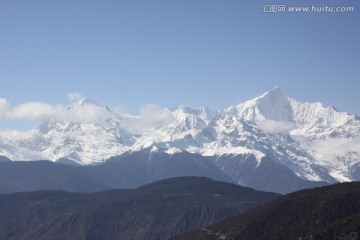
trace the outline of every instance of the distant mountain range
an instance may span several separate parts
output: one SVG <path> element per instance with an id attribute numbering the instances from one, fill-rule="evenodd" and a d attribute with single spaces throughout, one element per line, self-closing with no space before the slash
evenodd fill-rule
<path id="1" fill-rule="evenodd" d="M 6 193 L 45 190 L 61 190 L 73 192 L 94 192 L 109 189 L 124 189 L 137 188 L 143 185 L 156 181 L 169 178 L 183 176 L 203 176 L 222 181 L 235 183 L 235 181 L 206 158 L 200 155 L 184 152 L 172 154 L 171 155 L 163 152 L 154 152 L 148 149 L 111 158 L 103 164 L 97 165 L 76 166 L 67 164 L 55 163 L 48 161 L 10 161 L 0 162 L 0 193 Z"/>
<path id="2" fill-rule="evenodd" d="M 203 240 L 244 240 L 253 239 L 262 240 L 291 239 L 306 240 L 310 239 L 325 240 L 331 239 L 336 240 L 355 240 L 360 238 L 360 182 L 353 182 L 351 183 L 343 183 L 325 187 L 308 190 L 304 190 L 281 197 L 255 209 L 212 225 L 187 233 L 171 238 L 171 240 L 186 240 L 190 239 Z"/>
<path id="3" fill-rule="evenodd" d="M 92 239 L 163 240 L 184 232 L 213 223 L 256 207 L 281 196 L 273 193 L 262 192 L 228 183 L 214 181 L 207 178 L 193 177 L 183 177 L 165 180 L 153 183 L 134 190 L 111 190 L 94 193 L 72 193 L 60 191 L 42 191 L 7 194 L 0 194 L 0 239 L 13 240 L 73 240 Z"/>
<path id="4" fill-rule="evenodd" d="M 83 165 L 87 168 L 101 169 L 107 167 L 90 167 L 95 165 L 110 164 L 116 159 L 125 167 L 130 167 L 129 171 L 124 170 L 123 185 L 136 186 L 132 182 L 146 183 L 168 177 L 194 175 L 205 176 L 223 180 L 234 181 L 241 185 L 253 187 L 262 190 L 285 193 L 305 188 L 343 181 L 360 180 L 360 120 L 358 116 L 339 111 L 333 107 L 325 107 L 320 103 L 300 103 L 284 95 L 278 87 L 256 98 L 220 111 L 214 111 L 204 107 L 196 109 L 182 106 L 171 109 L 164 109 L 138 116 L 120 116 L 109 108 L 86 98 L 80 100 L 67 107 L 67 111 L 75 111 L 79 113 L 95 109 L 99 110 L 95 121 L 77 121 L 77 119 L 47 119 L 29 137 L 18 139 L 0 138 L 0 154 L 13 160 L 33 160 L 46 159 L 57 162 L 75 165 Z M 192 162 L 191 166 L 181 161 L 179 157 Z M 125 159 L 135 159 L 139 162 L 130 162 Z M 166 167 L 172 172 L 166 173 Z M 177 159 L 172 166 L 172 159 Z M 110 184 L 118 186 L 119 182 Z M 196 170 L 191 170 L 196 165 Z"/>

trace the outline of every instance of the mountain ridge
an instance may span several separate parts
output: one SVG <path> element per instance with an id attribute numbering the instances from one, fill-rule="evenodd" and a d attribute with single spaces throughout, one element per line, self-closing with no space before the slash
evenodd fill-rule
<path id="1" fill-rule="evenodd" d="M 360 121 L 359 117 L 344 112 L 340 112 L 333 107 L 325 107 L 320 103 L 300 103 L 284 95 L 278 86 L 272 90 L 263 94 L 259 97 L 220 111 L 214 111 L 205 107 L 194 109 L 185 106 L 147 111 L 138 116 L 120 116 L 107 107 L 85 98 L 74 103 L 68 110 L 75 111 L 70 118 L 45 120 L 38 128 L 38 132 L 25 139 L 15 140 L 0 138 L 0 155 L 16 160 L 47 159 L 54 161 L 61 159 L 67 159 L 83 165 L 101 164 L 111 157 L 118 156 L 130 151 L 137 151 L 154 146 L 165 150 L 168 154 L 184 151 L 212 158 L 220 157 L 232 154 L 241 157 L 250 154 L 256 157 L 252 160 L 257 163 L 253 170 L 262 162 L 265 157 L 271 158 L 275 163 L 284 166 L 289 169 L 298 177 L 305 180 L 320 182 L 324 181 L 330 183 L 355 180 L 360 179 L 358 168 L 360 161 Z M 76 121 L 79 113 L 85 113 L 87 109 L 95 109 L 99 110 L 100 115 L 89 115 L 89 120 L 84 122 Z M 218 167 L 222 169 L 228 169 L 227 164 Z M 236 179 L 240 176 L 230 176 Z"/>
<path id="2" fill-rule="evenodd" d="M 279 194 L 262 192 L 232 184 L 212 180 L 202 177 L 179 177 L 152 183 L 137 189 L 117 190 L 110 190 L 93 193 L 72 193 L 61 191 L 42 191 L 7 194 L 0 194 L 0 239 L 13 240 L 27 240 L 64 239 L 68 240 L 95 239 L 164 240 L 179 233 L 185 232 L 195 228 L 204 226 L 263 204 L 280 196 Z"/>
<path id="3" fill-rule="evenodd" d="M 313 239 L 325 240 L 329 239 L 340 240 L 354 240 L 359 238 L 360 228 L 360 208 L 358 203 L 360 199 L 360 182 L 353 182 L 349 183 L 340 183 L 329 186 L 299 191 L 283 196 L 255 209 L 212 225 L 187 233 L 171 238 L 171 240 L 183 240 L 187 239 L 208 240 L 217 240 L 224 239 L 231 240 L 254 239 L 262 240 L 275 239 L 296 239 L 300 240 Z"/>

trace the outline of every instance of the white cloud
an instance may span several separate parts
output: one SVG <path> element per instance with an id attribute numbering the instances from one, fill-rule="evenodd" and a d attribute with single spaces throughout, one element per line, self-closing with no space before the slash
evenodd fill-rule
<path id="1" fill-rule="evenodd" d="M 170 122 L 174 120 L 174 117 L 170 111 L 166 109 L 160 109 L 159 105 L 153 104 L 149 104 L 144 107 L 140 109 L 140 116 L 149 126 L 154 127 L 159 127 Z"/>
<path id="2" fill-rule="evenodd" d="M 67 108 L 62 105 L 51 105 L 46 103 L 40 102 L 30 102 L 17 105 L 13 106 L 5 99 L 0 99 L 0 118 L 5 119 L 33 120 L 40 120 L 46 118 L 52 117 L 56 118 L 60 120 L 64 120 L 80 122 L 95 123 L 102 121 L 108 118 L 110 113 L 105 111 L 105 107 L 91 103 L 83 105 L 75 105 L 71 108 Z"/>
<path id="3" fill-rule="evenodd" d="M 127 107 L 124 105 L 118 104 L 120 105 L 112 106 L 111 109 L 112 111 L 119 115 L 125 114 L 126 110 L 127 112 Z"/>
<path id="4" fill-rule="evenodd" d="M 122 127 L 126 130 L 133 133 L 140 133 L 148 131 L 154 128 L 160 127 L 168 124 L 175 120 L 173 115 L 170 110 L 164 109 L 160 109 L 159 105 L 153 104 L 149 104 L 144 107 L 140 109 L 140 116 L 127 116 L 123 118 L 122 123 Z"/>
<path id="5" fill-rule="evenodd" d="M 10 139 L 15 141 L 18 140 L 29 138 L 37 134 L 38 132 L 38 130 L 34 129 L 32 129 L 27 131 L 9 130 L 0 130 L 0 137 Z"/>
<path id="6" fill-rule="evenodd" d="M 57 113 L 62 111 L 63 107 L 60 105 L 54 106 L 41 102 L 28 102 L 30 103 L 21 104 L 12 108 L 9 109 L 9 118 L 20 119 L 24 119 L 35 120 L 56 115 Z"/>
<path id="7" fill-rule="evenodd" d="M 339 153 L 348 152 L 360 152 L 360 136 L 353 138 L 331 138 L 323 140 L 318 140 L 312 141 L 310 147 L 315 150 L 319 152 Z"/>
<path id="8" fill-rule="evenodd" d="M 0 98 L 0 117 L 3 118 L 7 118 L 9 109 L 9 104 L 7 100 L 2 98 Z"/>
<path id="9" fill-rule="evenodd" d="M 120 122 L 120 127 L 125 130 L 132 133 L 140 133 L 148 131 L 154 128 L 160 127 L 171 123 L 174 119 L 174 117 L 170 110 L 162 109 L 156 104 L 149 104 L 141 108 L 138 116 L 120 115 L 120 118 L 117 113 L 110 111 L 105 107 L 97 104 L 89 100 L 75 104 L 70 107 L 66 107 L 62 105 L 52 105 L 42 102 L 29 102 L 13 106 L 5 99 L 0 99 L 0 118 L 5 119 L 30 120 L 41 120 L 45 118 L 54 118 L 73 122 L 92 123 L 100 123 L 110 118 L 115 119 Z M 23 133 L 15 131 L 9 131 L 1 133 L 4 136 L 11 136 L 15 138 L 27 136 L 28 133 Z M 81 94 L 75 93 L 69 94 L 69 99 L 73 100 L 82 98 Z"/>
<path id="10" fill-rule="evenodd" d="M 263 120 L 258 123 L 259 128 L 264 131 L 272 134 L 281 133 L 287 133 L 292 130 L 296 128 L 296 124 L 292 122 L 279 121 L 269 120 Z"/>
<path id="11" fill-rule="evenodd" d="M 74 93 L 69 93 L 68 96 L 69 101 L 72 102 L 82 99 L 83 97 L 80 93 L 76 92 L 72 92 Z"/>
<path id="12" fill-rule="evenodd" d="M 0 99 L 0 116 L 1 118 L 10 119 L 14 119 L 35 120 L 40 119 L 46 117 L 52 116 L 54 115 L 63 108 L 61 105 L 54 106 L 41 102 L 30 102 L 18 105 L 13 107 L 6 99 Z"/>
<path id="13" fill-rule="evenodd" d="M 53 116 L 56 118 L 65 120 L 73 122 L 94 123 L 99 123 L 106 120 L 106 119 L 111 118 L 111 112 L 106 111 L 104 107 L 98 105 L 92 104 L 88 104 L 84 105 L 79 105 L 73 108 L 66 110 L 64 107 L 62 111 L 57 111 L 55 115 Z"/>

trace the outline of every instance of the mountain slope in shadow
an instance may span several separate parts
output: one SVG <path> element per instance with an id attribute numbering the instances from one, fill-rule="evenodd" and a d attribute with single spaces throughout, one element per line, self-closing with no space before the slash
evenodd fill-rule
<path id="1" fill-rule="evenodd" d="M 308 190 L 301 191 L 284 196 L 255 209 L 249 211 L 243 214 L 233 217 L 210 226 L 177 236 L 171 239 L 178 240 L 192 239 L 203 240 L 213 240 L 223 239 L 230 240 L 255 239 L 259 240 L 280 239 L 290 239 L 305 240 L 316 239 L 355 240 L 360 238 L 360 182 L 353 182 L 351 183 L 344 183 Z"/>
<path id="2" fill-rule="evenodd" d="M 0 239 L 15 240 L 31 240 L 60 239 L 64 240 L 101 239 L 146 239 L 161 240 L 192 229 L 205 226 L 255 207 L 279 197 L 278 194 L 262 192 L 228 183 L 219 182 L 202 177 L 179 177 L 153 183 L 134 190 L 111 190 L 95 193 L 71 193 L 60 191 L 46 191 L 4 194 L 0 194 Z"/>
<path id="3" fill-rule="evenodd" d="M 74 192 L 95 192 L 110 188 L 110 187 L 94 178 L 88 174 L 76 167 L 68 165 L 54 163 L 50 161 L 41 160 L 43 161 L 9 161 L 0 163 L 0 193 L 5 193 L 44 190 L 64 190 Z"/>

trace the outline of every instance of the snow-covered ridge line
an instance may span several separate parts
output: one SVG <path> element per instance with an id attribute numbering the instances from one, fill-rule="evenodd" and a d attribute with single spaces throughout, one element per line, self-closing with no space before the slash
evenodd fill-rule
<path id="1" fill-rule="evenodd" d="M 213 111 L 206 107 L 194 109 L 185 106 L 181 106 L 171 109 L 160 109 L 155 106 L 151 106 L 143 110 L 139 116 L 121 116 L 108 107 L 99 104 L 87 98 L 80 99 L 66 108 L 72 118 L 51 118 L 44 121 L 36 130 L 23 135 L 25 137 L 16 139 L 8 135 L 0 133 L 0 154 L 15 160 L 49 159 L 55 161 L 59 159 L 68 159 L 84 165 L 89 164 L 98 164 L 113 156 L 119 155 L 128 151 L 137 151 L 154 146 L 164 149 L 169 154 L 185 151 L 210 156 L 226 154 L 254 154 L 259 165 L 264 156 L 269 156 L 277 162 L 286 166 L 301 178 L 319 181 L 336 179 L 340 181 L 356 179 L 354 174 L 358 174 L 357 166 L 360 162 L 360 121 L 359 117 L 344 112 L 340 112 L 333 107 L 325 107 L 320 103 L 300 103 L 284 95 L 280 89 L 277 87 L 256 98 L 220 111 Z M 81 119 L 88 115 L 88 121 Z"/>

